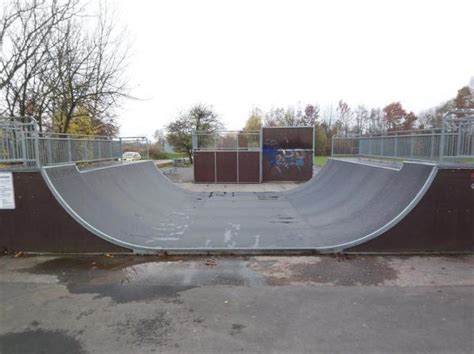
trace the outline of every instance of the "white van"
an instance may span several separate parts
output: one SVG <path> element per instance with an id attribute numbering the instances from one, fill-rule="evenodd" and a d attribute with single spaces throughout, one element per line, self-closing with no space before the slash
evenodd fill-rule
<path id="1" fill-rule="evenodd" d="M 141 160 L 141 155 L 137 152 L 132 152 L 128 151 L 130 152 L 124 152 L 122 156 L 122 160 L 125 161 L 132 161 Z"/>

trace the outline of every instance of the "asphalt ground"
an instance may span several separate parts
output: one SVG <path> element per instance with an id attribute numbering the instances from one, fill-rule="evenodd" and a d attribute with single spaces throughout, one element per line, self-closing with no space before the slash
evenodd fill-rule
<path id="1" fill-rule="evenodd" d="M 325 256 L 321 257 L 197 257 L 113 256 L 102 255 L 69 257 L 0 257 L 0 353 L 231 353 L 235 352 L 310 353 L 473 353 L 474 313 L 474 256 L 428 257 Z"/>

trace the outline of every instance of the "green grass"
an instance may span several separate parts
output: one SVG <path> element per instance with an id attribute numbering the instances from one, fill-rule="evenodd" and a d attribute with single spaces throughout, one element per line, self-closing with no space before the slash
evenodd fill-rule
<path id="1" fill-rule="evenodd" d="M 319 167 L 323 167 L 327 161 L 329 157 L 330 156 L 315 156 L 313 161 L 314 165 L 315 165 Z"/>
<path id="2" fill-rule="evenodd" d="M 187 154 L 183 153 L 177 153 L 173 152 L 173 153 L 160 152 L 159 154 L 154 156 L 151 154 L 150 153 L 150 158 L 158 160 L 170 160 L 187 157 Z"/>

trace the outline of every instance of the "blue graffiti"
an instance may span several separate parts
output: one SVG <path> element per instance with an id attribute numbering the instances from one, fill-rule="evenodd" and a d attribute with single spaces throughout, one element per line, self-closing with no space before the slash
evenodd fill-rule
<path id="1" fill-rule="evenodd" d="M 299 169 L 303 167 L 305 162 L 305 155 L 304 151 L 291 150 L 283 149 L 279 149 L 271 147 L 264 147 L 263 152 L 265 158 L 269 163 L 271 167 L 276 167 L 278 170 L 283 169 L 288 169 L 292 167 L 295 167 Z"/>

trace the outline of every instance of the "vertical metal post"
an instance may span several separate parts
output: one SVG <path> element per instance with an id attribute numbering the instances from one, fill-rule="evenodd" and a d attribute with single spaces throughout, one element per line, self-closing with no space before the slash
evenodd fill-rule
<path id="1" fill-rule="evenodd" d="M 461 154 L 461 150 L 462 132 L 462 124 L 463 123 L 459 122 L 457 127 L 458 129 L 457 140 L 456 153 L 456 157 L 459 157 Z"/>
<path id="2" fill-rule="evenodd" d="M 435 131 L 432 131 L 431 135 L 430 148 L 430 160 L 433 160 L 434 158 L 434 143 L 435 135 Z"/>
<path id="3" fill-rule="evenodd" d="M 336 137 L 334 134 L 331 138 L 331 156 L 335 156 L 334 150 L 334 146 Z"/>
<path id="4" fill-rule="evenodd" d="M 97 149 L 98 155 L 97 157 L 100 161 L 101 157 L 101 138 L 99 138 L 95 140 L 97 144 Z"/>
<path id="5" fill-rule="evenodd" d="M 260 160 L 259 173 L 260 183 L 264 182 L 263 181 L 263 128 L 264 130 L 263 125 L 260 129 L 260 135 L 259 139 L 260 145 Z"/>
<path id="6" fill-rule="evenodd" d="M 84 151 L 85 153 L 84 158 L 87 162 L 88 158 L 88 139 L 85 139 L 84 141 L 85 143 L 84 148 L 85 146 Z"/>
<path id="7" fill-rule="evenodd" d="M 34 128 L 34 137 L 35 153 L 36 165 L 39 169 L 41 166 L 40 156 L 39 147 L 39 129 L 37 124 L 35 121 Z"/>
<path id="8" fill-rule="evenodd" d="M 410 134 L 410 158 L 413 158 L 413 153 L 414 145 L 413 147 L 414 143 L 413 145 L 414 139 L 412 131 Z"/>
<path id="9" fill-rule="evenodd" d="M 119 157 L 122 164 L 123 162 L 123 158 L 122 143 L 122 139 L 120 136 L 119 141 Z"/>
<path id="10" fill-rule="evenodd" d="M 198 140 L 197 134 L 195 130 L 192 130 L 192 150 L 193 168 L 194 173 L 195 171 L 195 152 L 198 148 Z M 195 177 L 195 172 L 194 175 Z"/>
<path id="11" fill-rule="evenodd" d="M 52 162 L 52 151 L 51 142 L 51 138 L 49 138 L 51 137 L 47 138 L 47 152 L 48 160 L 48 164 L 51 164 Z"/>
<path id="12" fill-rule="evenodd" d="M 214 165 L 215 179 L 215 183 L 217 183 L 217 152 L 218 151 L 214 150 Z"/>
<path id="13" fill-rule="evenodd" d="M 192 130 L 192 148 L 193 154 L 197 146 L 196 141 L 196 131 L 194 130 Z"/>
<path id="14" fill-rule="evenodd" d="M 215 173 L 215 183 L 217 183 L 217 133 L 213 133 L 214 135 L 214 151 L 215 157 L 214 155 L 215 161 L 215 167 L 214 165 Z"/>
<path id="15" fill-rule="evenodd" d="M 67 135 L 67 148 L 68 158 L 68 162 L 72 162 L 72 146 L 70 136 L 71 135 Z"/>
<path id="16" fill-rule="evenodd" d="M 398 157 L 398 135 L 396 132 L 394 138 L 395 139 L 394 144 L 394 157 Z"/>
<path id="17" fill-rule="evenodd" d="M 27 165 L 27 155 L 26 148 L 25 137 L 24 126 L 22 126 L 21 131 L 21 136 L 22 154 L 22 160 L 24 165 Z"/>
<path id="18" fill-rule="evenodd" d="M 445 133 L 446 125 L 445 123 L 446 117 L 443 117 L 442 120 L 442 125 L 440 141 L 439 152 L 439 161 L 442 162 L 444 157 L 444 151 L 445 137 Z"/>
<path id="19" fill-rule="evenodd" d="M 383 135 L 381 137 L 380 144 L 381 148 L 380 149 L 380 156 L 384 156 L 384 145 L 383 147 L 384 142 Z"/>
<path id="20" fill-rule="evenodd" d="M 145 141 L 146 143 L 146 159 L 149 159 L 149 141 L 147 137 Z"/>
<path id="21" fill-rule="evenodd" d="M 237 151 L 236 155 L 237 159 L 236 163 L 237 165 L 237 177 L 236 179 L 238 184 L 239 182 L 239 173 L 240 175 L 239 168 L 239 137 L 240 132 L 237 132 L 237 141 L 236 143 L 237 147 Z"/>

